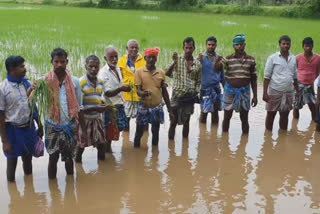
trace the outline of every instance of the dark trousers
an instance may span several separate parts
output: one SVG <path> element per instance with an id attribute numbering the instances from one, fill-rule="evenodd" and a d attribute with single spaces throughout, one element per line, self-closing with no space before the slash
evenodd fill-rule
<path id="1" fill-rule="evenodd" d="M 159 140 L 159 136 L 160 122 L 156 121 L 158 122 L 152 122 L 151 126 L 152 136 L 152 144 L 154 145 L 158 145 Z M 139 147 L 141 142 L 141 138 L 142 138 L 144 132 L 144 128 L 145 126 L 137 124 L 135 136 L 134 141 L 134 145 L 135 147 Z"/>

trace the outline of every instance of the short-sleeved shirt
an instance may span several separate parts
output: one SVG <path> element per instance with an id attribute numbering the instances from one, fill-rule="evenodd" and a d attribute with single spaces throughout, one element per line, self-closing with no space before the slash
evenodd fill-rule
<path id="1" fill-rule="evenodd" d="M 26 86 L 22 83 L 19 83 L 11 82 L 6 79 L 1 83 L 0 88 L 0 110 L 5 112 L 5 122 L 9 122 L 14 124 L 17 125 L 21 125 L 29 122 L 30 120 L 30 115 L 31 113 L 29 105 L 29 101 L 28 99 Z"/>
<path id="2" fill-rule="evenodd" d="M 184 94 L 196 92 L 200 90 L 201 82 L 201 73 L 202 67 L 200 61 L 196 59 L 194 59 L 191 69 L 190 73 L 187 72 L 187 62 L 184 56 L 179 56 L 178 59 L 177 63 L 175 66 L 170 78 L 173 78 L 173 83 L 172 87 L 175 92 L 177 95 L 177 97 L 183 96 Z M 168 66 L 170 67 L 175 62 L 173 62 Z"/>
<path id="3" fill-rule="evenodd" d="M 162 85 L 165 81 L 165 73 L 163 70 L 156 68 L 156 70 L 151 73 L 145 66 L 144 68 L 138 69 L 135 73 L 135 84 L 138 86 L 142 86 L 142 89 L 151 91 L 151 96 L 141 100 L 144 104 L 152 108 L 153 108 L 159 105 L 162 101 Z"/>
<path id="4" fill-rule="evenodd" d="M 265 79 L 269 79 L 270 81 L 269 87 L 273 89 L 278 91 L 285 92 L 293 91 L 294 87 L 293 85 L 294 79 L 297 79 L 297 67 L 296 58 L 290 51 L 289 53 L 288 60 L 287 60 L 283 57 L 282 57 L 280 52 L 278 52 L 274 54 L 268 57 L 268 58 L 265 69 L 264 76 Z"/>
<path id="5" fill-rule="evenodd" d="M 201 85 L 201 89 L 205 89 L 213 87 L 219 87 L 219 84 L 223 82 L 224 82 L 224 72 L 222 71 L 215 71 L 214 66 L 216 62 L 218 55 L 219 54 L 215 54 L 215 57 L 213 63 L 210 58 L 206 53 L 204 56 L 204 58 L 202 64 L 202 68 Z"/>
<path id="6" fill-rule="evenodd" d="M 123 80 L 121 72 L 119 67 L 116 68 L 117 72 L 117 74 L 109 68 L 108 64 L 107 64 L 99 71 L 98 78 L 101 79 L 103 81 L 104 91 L 105 92 L 112 90 L 114 90 L 122 86 L 123 84 Z M 124 103 L 123 92 L 121 92 L 116 95 L 112 97 L 103 96 L 104 98 L 104 100 L 107 105 L 110 104 L 116 105 L 117 104 L 122 104 Z"/>
<path id="7" fill-rule="evenodd" d="M 134 85 L 135 81 L 134 77 L 135 75 L 135 71 L 138 70 L 138 69 L 146 66 L 146 62 L 143 57 L 144 56 L 139 55 L 135 63 L 134 64 L 134 70 L 132 70 L 132 64 L 130 67 L 128 64 L 128 57 L 129 56 L 125 55 L 119 60 L 118 65 L 121 69 L 123 80 L 123 84 L 128 85 Z M 139 97 L 138 97 L 136 89 L 134 87 L 133 92 L 123 92 L 124 100 L 129 101 L 139 101 Z"/>
<path id="8" fill-rule="evenodd" d="M 314 53 L 310 61 L 308 61 L 304 54 L 299 54 L 296 58 L 297 62 L 298 74 L 298 81 L 305 85 L 313 85 L 314 82 L 319 75 L 320 71 L 320 56 Z"/>
<path id="9" fill-rule="evenodd" d="M 103 81 L 99 79 L 98 78 L 97 83 L 95 86 L 88 78 L 86 74 L 79 79 L 80 83 L 81 90 L 82 94 L 82 107 L 83 109 L 87 109 L 101 105 L 103 103 L 102 99 L 103 91 Z M 89 114 L 92 115 L 100 115 L 100 113 L 94 112 L 93 112 Z"/>
<path id="10" fill-rule="evenodd" d="M 256 64 L 255 60 L 252 56 L 248 55 L 247 56 L 246 52 L 244 56 L 240 58 L 238 57 L 234 54 L 227 56 L 225 60 L 224 59 L 225 69 L 225 78 L 228 79 L 241 79 L 241 78 L 245 79 L 249 79 L 253 76 L 251 75 L 256 75 Z"/>

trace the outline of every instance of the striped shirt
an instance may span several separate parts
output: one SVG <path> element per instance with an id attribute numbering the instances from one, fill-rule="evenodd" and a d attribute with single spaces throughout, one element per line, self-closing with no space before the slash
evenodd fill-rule
<path id="1" fill-rule="evenodd" d="M 103 81 L 99 79 L 97 84 L 95 87 L 94 85 L 87 77 L 87 75 L 85 75 L 80 78 L 79 80 L 83 99 L 82 100 L 83 109 L 87 109 L 92 107 L 96 107 L 101 104 L 104 102 L 102 102 L 103 86 Z"/>
<path id="2" fill-rule="evenodd" d="M 245 53 L 244 57 L 239 58 L 235 56 L 235 54 L 226 57 L 224 61 L 225 67 L 225 78 L 228 79 L 234 79 L 243 78 L 250 79 L 253 74 L 256 75 L 256 64 L 255 59 L 251 56 L 250 56 Z"/>
<path id="3" fill-rule="evenodd" d="M 177 64 L 175 66 L 170 78 L 173 78 L 173 90 L 175 90 L 178 94 L 182 96 L 187 93 L 199 91 L 200 90 L 201 82 L 201 71 L 202 69 L 200 61 L 196 59 L 195 58 L 191 67 L 191 71 L 189 74 L 187 71 L 187 62 L 184 56 L 180 56 L 179 55 Z M 168 66 L 171 67 L 174 62 Z"/>

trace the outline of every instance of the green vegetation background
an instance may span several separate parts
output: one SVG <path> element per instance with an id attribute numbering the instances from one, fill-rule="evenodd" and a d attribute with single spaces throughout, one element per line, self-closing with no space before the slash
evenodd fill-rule
<path id="1" fill-rule="evenodd" d="M 218 40 L 218 53 L 225 56 L 233 53 L 232 39 L 236 33 L 244 33 L 247 37 L 247 53 L 255 57 L 257 61 L 260 77 L 262 76 L 265 63 L 268 56 L 278 50 L 278 40 L 281 35 L 286 34 L 292 37 L 292 53 L 297 54 L 303 52 L 301 43 L 304 37 L 311 36 L 315 41 L 315 52 L 319 52 L 320 34 L 320 21 L 307 19 L 293 19 L 274 17 L 223 15 L 215 15 L 204 13 L 172 12 L 128 10 L 116 10 L 89 8 L 59 7 L 53 6 L 0 3 L 0 66 L 3 79 L 6 75 L 4 61 L 7 56 L 20 54 L 25 57 L 28 63 L 29 76 L 36 78 L 51 70 L 50 53 L 53 48 L 60 47 L 64 48 L 69 52 L 70 68 L 76 76 L 82 76 L 85 57 L 91 54 L 97 54 L 103 62 L 104 49 L 108 45 L 115 45 L 119 50 L 120 55 L 125 54 L 126 42 L 130 39 L 134 38 L 141 42 L 141 54 L 145 48 L 154 47 L 160 47 L 161 51 L 157 66 L 164 68 L 170 63 L 172 54 L 175 50 L 182 54 L 182 42 L 185 37 L 190 36 L 194 37 L 196 41 L 196 55 L 205 51 L 205 39 L 210 36 L 216 36 Z"/>

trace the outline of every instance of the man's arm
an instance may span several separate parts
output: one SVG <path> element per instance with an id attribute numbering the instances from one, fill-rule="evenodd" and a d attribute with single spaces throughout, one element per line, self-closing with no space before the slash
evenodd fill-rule
<path id="1" fill-rule="evenodd" d="M 0 111 L 0 134 L 2 141 L 3 146 L 2 144 L 3 151 L 7 154 L 11 154 L 13 153 L 11 144 L 8 139 L 6 133 L 5 115 L 5 112 L 1 110 Z"/>
<path id="2" fill-rule="evenodd" d="M 103 94 L 108 97 L 112 97 L 115 96 L 121 92 L 130 92 L 131 90 L 130 86 L 126 85 L 122 85 L 122 86 L 113 90 L 108 90 Z"/>
<path id="3" fill-rule="evenodd" d="M 176 68 L 178 60 L 178 56 L 177 52 L 174 52 L 172 57 L 173 61 L 173 62 L 166 71 L 165 73 L 167 75 L 165 76 L 172 77 L 173 72 Z"/>
<path id="4" fill-rule="evenodd" d="M 167 86 L 165 82 L 163 82 L 161 83 L 162 91 L 162 95 L 168 110 L 169 113 L 171 110 L 171 106 L 170 101 L 169 94 L 167 90 Z"/>
<path id="5" fill-rule="evenodd" d="M 268 91 L 267 93 L 270 81 L 270 79 L 264 78 L 263 91 L 263 100 L 266 102 L 270 101 L 269 100 Z"/>
<path id="6" fill-rule="evenodd" d="M 250 76 L 251 78 L 251 86 L 253 93 L 252 106 L 254 107 L 256 106 L 258 102 L 257 97 L 257 76 L 256 63 L 255 63 L 253 64 L 252 64 Z"/>
<path id="7" fill-rule="evenodd" d="M 137 93 L 140 98 L 143 99 L 147 96 L 149 95 L 149 91 L 143 90 L 141 85 L 137 85 L 136 88 L 137 86 Z"/>

